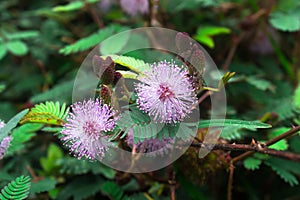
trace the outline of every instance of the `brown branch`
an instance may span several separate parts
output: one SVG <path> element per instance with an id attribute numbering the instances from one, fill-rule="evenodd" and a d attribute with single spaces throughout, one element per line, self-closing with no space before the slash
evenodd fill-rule
<path id="1" fill-rule="evenodd" d="M 263 144 L 245 145 L 247 144 L 210 144 L 196 143 L 192 143 L 191 146 L 194 147 L 200 147 L 208 149 L 216 150 L 235 151 L 246 151 L 245 155 L 249 156 L 249 153 L 253 154 L 255 152 L 266 154 L 286 159 L 300 162 L 300 154 L 290 153 L 292 152 L 280 151 L 268 148 Z M 234 161 L 237 157 L 232 159 Z"/>
<path id="2" fill-rule="evenodd" d="M 269 146 L 276 143 L 277 142 L 281 140 L 289 137 L 300 131 L 300 126 L 295 126 L 297 127 L 294 127 L 288 131 L 266 142 L 265 143 L 266 146 Z M 254 151 L 250 151 L 248 152 L 247 152 L 236 157 L 232 159 L 232 163 L 234 163 L 238 161 L 242 160 L 250 156 L 256 152 Z"/>
<path id="3" fill-rule="evenodd" d="M 295 126 L 297 127 L 294 127 L 288 131 L 266 142 L 265 141 L 266 146 L 269 146 L 276 143 L 281 140 L 289 137 L 295 134 L 300 131 L 300 126 Z"/>
<path id="4" fill-rule="evenodd" d="M 104 28 L 104 24 L 103 22 L 97 13 L 96 9 L 92 6 L 90 6 L 86 1 L 85 3 L 85 8 L 87 9 L 93 20 L 99 28 L 100 29 Z"/>
<path id="5" fill-rule="evenodd" d="M 229 167 L 229 175 L 227 189 L 227 200 L 231 200 L 232 198 L 232 193 L 233 181 L 234 169 L 234 165 L 231 163 Z"/>
<path id="6" fill-rule="evenodd" d="M 176 187 L 176 177 L 175 172 L 173 166 L 171 166 L 172 171 L 171 172 L 171 180 L 169 180 L 170 188 L 170 199 L 172 200 L 176 200 L 176 195 L 175 191 Z"/>
<path id="7" fill-rule="evenodd" d="M 198 103 L 199 104 L 200 104 L 208 97 L 214 92 L 210 91 L 207 91 L 199 98 Z"/>
<path id="8" fill-rule="evenodd" d="M 243 33 L 238 37 L 236 38 L 234 35 L 233 39 L 233 43 L 231 47 L 224 63 L 222 67 L 223 70 L 226 71 L 227 71 L 230 65 L 235 53 L 238 46 L 240 42 L 244 36 L 244 33 Z"/>

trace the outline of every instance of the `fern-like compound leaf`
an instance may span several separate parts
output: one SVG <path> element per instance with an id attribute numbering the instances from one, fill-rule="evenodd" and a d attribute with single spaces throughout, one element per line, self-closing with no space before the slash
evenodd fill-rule
<path id="1" fill-rule="evenodd" d="M 21 121 L 21 123 L 31 122 L 48 124 L 55 125 L 62 125 L 64 122 L 64 120 L 68 114 L 69 110 L 65 103 L 64 103 L 61 107 L 59 102 L 48 102 L 48 101 L 45 103 L 41 103 L 37 105 L 33 108 L 30 111 Z"/>
<path id="2" fill-rule="evenodd" d="M 113 55 L 109 55 L 115 63 L 125 67 L 133 71 L 138 73 L 142 73 L 146 71 L 151 69 L 150 65 L 142 60 L 127 56 Z M 108 56 L 102 56 L 105 58 Z"/>
<path id="3" fill-rule="evenodd" d="M 27 198 L 31 185 L 31 180 L 29 176 L 20 176 L 6 186 L 1 190 L 0 197 L 1 200 L 8 200 L 14 199 L 19 200 Z"/>

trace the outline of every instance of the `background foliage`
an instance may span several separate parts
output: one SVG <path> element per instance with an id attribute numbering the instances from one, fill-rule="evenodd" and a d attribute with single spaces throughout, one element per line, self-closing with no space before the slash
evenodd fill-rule
<path id="1" fill-rule="evenodd" d="M 171 0 L 149 1 L 159 3 L 159 8 L 150 14 L 131 16 L 125 13 L 116 0 L 109 9 L 103 9 L 99 0 L 80 0 L 74 1 L 52 0 L 48 1 L 28 0 L 1 0 L 0 5 L 0 118 L 8 124 L 0 132 L 0 141 L 9 134 L 13 135 L 13 140 L 4 159 L 0 161 L 0 198 L 8 198 L 8 194 L 18 199 L 26 198 L 36 199 L 169 199 L 174 187 L 177 199 L 223 199 L 227 196 L 228 174 L 231 159 L 238 156 L 241 152 L 217 150 L 212 152 L 202 160 L 197 157 L 197 148 L 192 147 L 174 164 L 158 171 L 142 174 L 128 174 L 116 171 L 96 162 L 81 160 L 71 157 L 58 139 L 59 126 L 66 116 L 70 104 L 74 78 L 82 61 L 93 47 L 111 35 L 132 28 L 147 26 L 160 26 L 187 33 L 204 46 L 222 72 L 233 71 L 237 73 L 226 86 L 228 105 L 226 126 L 223 131 L 219 143 L 237 143 L 250 144 L 252 139 L 262 142 L 269 140 L 300 124 L 300 67 L 300 4 L 298 0 Z M 259 153 L 253 155 L 235 163 L 234 183 L 232 195 L 233 199 L 300 199 L 300 163 Z M 276 143 L 269 147 L 281 151 L 300 153 L 300 138 L 299 134 Z M 140 70 L 134 67 L 147 61 L 147 54 L 130 53 L 130 57 L 119 57 L 115 62 L 136 72 Z M 123 44 L 111 42 L 102 48 L 104 53 L 117 54 Z M 201 111 L 205 117 L 209 114 L 209 98 L 201 103 Z M 176 172 L 176 184 L 170 184 L 170 174 Z M 207 121 L 199 123 L 200 132 L 205 130 Z M 271 129 L 257 129 L 265 128 L 263 122 L 273 125 Z M 136 78 L 134 73 L 123 74 L 130 78 Z M 252 122 L 239 124 L 241 119 Z"/>

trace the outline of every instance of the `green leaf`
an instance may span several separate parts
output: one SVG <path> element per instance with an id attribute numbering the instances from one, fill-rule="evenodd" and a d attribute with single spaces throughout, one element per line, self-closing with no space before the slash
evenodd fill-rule
<path id="1" fill-rule="evenodd" d="M 0 84 L 0 93 L 4 91 L 6 87 L 6 85 L 2 84 Z"/>
<path id="2" fill-rule="evenodd" d="M 8 41 L 6 44 L 7 49 L 12 53 L 17 56 L 23 56 L 27 54 L 28 50 L 27 45 L 21 41 L 19 40 L 10 40 L 12 41 Z"/>
<path id="3" fill-rule="evenodd" d="M 64 102 L 61 107 L 59 102 L 50 102 L 46 101 L 48 102 L 38 104 L 34 106 L 26 116 L 22 119 L 20 123 L 29 123 L 27 122 L 41 123 L 55 125 L 61 125 L 64 123 L 64 119 L 65 119 L 69 112 L 69 106 L 68 108 Z"/>
<path id="4" fill-rule="evenodd" d="M 7 51 L 7 50 L 6 46 L 2 43 L 0 41 L 0 60 L 6 55 Z"/>
<path id="5" fill-rule="evenodd" d="M 95 194 L 100 191 L 104 181 L 101 177 L 88 175 L 86 176 L 75 177 L 67 186 L 62 189 L 57 197 L 57 199 L 62 200 L 74 199 L 75 200 L 87 199 L 91 196 Z M 97 199 L 95 198 L 90 198 L 93 199 Z"/>
<path id="6" fill-rule="evenodd" d="M 136 80 L 138 76 L 138 74 L 134 73 L 135 72 L 121 70 L 117 70 L 116 72 L 120 72 L 124 78 L 135 79 Z"/>
<path id="7" fill-rule="evenodd" d="M 95 175 L 101 174 L 102 175 L 108 179 L 112 179 L 115 177 L 116 171 L 98 162 L 91 162 L 87 160 L 78 160 L 77 158 L 73 158 L 67 157 L 68 158 L 63 157 L 63 158 L 57 160 L 56 163 L 57 165 L 61 166 L 60 173 L 65 174 L 63 173 L 70 175 L 79 175 L 86 174 L 90 172 L 91 172 Z"/>
<path id="8" fill-rule="evenodd" d="M 275 87 L 268 81 L 263 79 L 262 79 L 251 76 L 246 78 L 247 83 L 251 84 L 252 85 L 258 89 L 264 91 L 268 89 L 271 89 Z"/>
<path id="9" fill-rule="evenodd" d="M 83 1 L 78 1 L 70 2 L 69 4 L 60 6 L 57 6 L 52 9 L 55 12 L 67 12 L 77 10 L 84 8 L 85 4 L 88 3 L 95 3 L 99 1 L 100 0 L 81 0 Z"/>
<path id="10" fill-rule="evenodd" d="M 101 42 L 103 41 L 110 36 L 118 32 L 120 32 L 128 29 L 127 27 L 116 25 L 110 25 L 87 37 L 81 39 L 74 43 L 63 48 L 59 50 L 59 54 L 60 53 L 64 55 L 68 55 L 72 53 L 76 53 L 79 52 L 84 51 L 97 45 Z"/>
<path id="11" fill-rule="evenodd" d="M 35 38 L 39 36 L 39 32 L 37 31 L 21 31 L 14 33 L 10 33 L 5 36 L 7 39 L 12 40 L 17 39 L 15 40 L 24 39 Z"/>
<path id="12" fill-rule="evenodd" d="M 211 48 L 214 48 L 214 42 L 212 38 L 212 36 L 214 36 L 222 34 L 228 34 L 231 32 L 230 29 L 226 28 L 227 27 L 209 26 L 205 26 L 203 27 L 199 27 L 197 30 L 196 36 L 194 38 L 201 43 L 206 45 Z"/>
<path id="13" fill-rule="evenodd" d="M 110 197 L 110 199 L 119 200 L 121 200 L 123 196 L 123 192 L 121 188 L 116 183 L 112 182 L 105 182 L 101 187 L 102 192 L 106 195 Z"/>
<path id="14" fill-rule="evenodd" d="M 102 42 L 100 48 L 100 53 L 103 55 L 107 55 L 119 53 L 126 44 L 128 41 L 131 35 L 131 32 L 127 31 L 127 32 L 120 34 L 115 35 L 112 37 L 110 37 Z"/>
<path id="15" fill-rule="evenodd" d="M 35 136 L 35 132 L 41 129 L 43 125 L 41 124 L 35 124 L 31 123 L 29 124 L 25 124 L 13 130 L 12 134 L 12 139 L 11 144 L 8 149 L 7 155 L 12 155 L 16 152 L 19 151 L 25 147 L 24 143 L 28 141 L 34 136 Z"/>
<path id="16" fill-rule="evenodd" d="M 44 157 L 40 158 L 40 163 L 43 169 L 46 173 L 46 174 L 50 174 L 57 169 L 58 169 L 58 166 L 56 162 L 59 159 L 63 157 L 63 151 L 56 145 L 52 143 L 51 143 L 48 149 L 47 156 L 48 157 Z"/>
<path id="17" fill-rule="evenodd" d="M 294 101 L 295 107 L 296 105 L 299 109 L 300 105 L 300 85 L 299 83 L 294 93 Z"/>
<path id="18" fill-rule="evenodd" d="M 274 144 L 269 146 L 269 148 L 283 151 L 288 149 L 288 144 L 286 140 L 281 140 L 279 141 Z"/>
<path id="19" fill-rule="evenodd" d="M 169 2 L 170 6 L 169 7 L 170 12 L 178 11 L 185 10 L 194 10 L 195 8 L 202 7 L 214 6 L 217 7 L 220 3 L 222 1 L 218 0 L 187 0 L 181 1 L 183 0 L 177 1 L 174 0 Z M 172 3 L 174 4 L 171 4 Z"/>
<path id="20" fill-rule="evenodd" d="M 292 96 L 288 97 L 277 98 L 273 98 L 273 100 L 267 104 L 266 108 L 262 111 L 265 112 L 272 112 L 277 114 L 280 121 L 294 117 L 297 112 L 299 111 L 298 109 L 293 102 Z"/>
<path id="21" fill-rule="evenodd" d="M 25 176 L 20 176 L 6 186 L 1 190 L 0 197 L 1 200 L 16 199 L 21 200 L 27 198 L 28 196 L 31 184 L 30 180 L 31 180 L 29 176 L 23 177 Z"/>
<path id="22" fill-rule="evenodd" d="M 57 183 L 55 179 L 47 177 L 45 177 L 45 178 L 37 182 L 33 182 L 31 188 L 31 192 L 30 190 L 31 195 L 34 194 L 38 193 L 45 192 L 49 191 L 55 188 L 55 186 Z"/>
<path id="23" fill-rule="evenodd" d="M 115 63 L 128 68 L 129 69 L 137 73 L 142 73 L 146 71 L 151 69 L 150 65 L 142 60 L 137 59 L 132 57 L 126 56 L 113 55 L 109 55 Z M 105 58 L 108 56 L 102 56 Z"/>
<path id="24" fill-rule="evenodd" d="M 264 163 L 273 169 L 283 180 L 291 185 L 291 186 L 298 185 L 299 183 L 296 177 L 295 177 L 293 173 L 300 175 L 300 163 L 298 163 L 282 159 L 273 157 L 273 158 L 265 160 Z"/>
<path id="25" fill-rule="evenodd" d="M 225 139 L 227 140 L 231 140 L 240 139 L 244 136 L 246 135 L 246 131 L 241 130 L 243 129 L 243 128 L 238 126 L 226 126 L 228 127 L 224 127 L 222 130 L 220 137 Z M 250 128 L 245 128 L 245 129 L 252 130 L 256 130 L 251 128 L 249 129 Z"/>
<path id="26" fill-rule="evenodd" d="M 71 94 L 72 89 L 73 91 L 74 81 L 72 80 L 57 84 L 52 88 L 48 90 L 47 91 L 31 97 L 30 101 L 33 103 L 38 103 L 44 101 L 49 101 L 49 100 L 53 101 L 66 102 L 70 102 L 71 100 L 71 95 L 67 95 L 70 94 Z"/>
<path id="27" fill-rule="evenodd" d="M 274 129 L 268 134 L 268 138 L 271 139 L 280 135 L 290 130 L 290 128 L 286 127 L 281 127 L 279 128 Z M 270 148 L 278 150 L 287 150 L 288 148 L 288 144 L 286 140 L 285 139 L 281 140 L 274 144 L 268 147 Z"/>
<path id="28" fill-rule="evenodd" d="M 233 126 L 243 128 L 253 129 L 260 128 L 271 128 L 271 125 L 269 124 L 263 123 L 259 121 L 248 121 L 233 119 L 215 119 L 213 120 L 200 120 L 198 127 L 199 128 L 218 127 L 222 127 Z"/>
<path id="29" fill-rule="evenodd" d="M 295 10 L 287 13 L 286 13 L 279 11 L 272 12 L 270 15 L 269 20 L 273 27 L 282 31 L 287 31 L 291 32 L 300 30 L 300 19 L 299 10 Z"/>
<path id="30" fill-rule="evenodd" d="M 214 48 L 215 44 L 213 40 L 210 36 L 204 35 L 198 35 L 194 37 L 196 38 L 195 39 L 201 43 L 209 47 L 210 48 Z"/>
<path id="31" fill-rule="evenodd" d="M 260 165 L 262 162 L 262 161 L 256 158 L 250 157 L 244 160 L 244 165 L 246 169 L 250 170 L 254 170 L 259 169 Z"/>
<path id="32" fill-rule="evenodd" d="M 16 115 L 10 120 L 9 121 L 4 127 L 0 129 L 0 141 L 2 141 L 4 137 L 6 137 L 12 129 L 16 127 L 20 120 L 28 113 L 29 109 L 26 109 L 22 111 Z"/>
<path id="33" fill-rule="evenodd" d="M 194 130 L 187 125 L 187 123 L 180 123 L 178 131 L 174 130 L 169 130 L 169 136 L 173 138 L 175 135 L 176 133 L 178 137 L 185 141 L 186 141 L 190 139 L 195 137 L 197 131 L 195 130 Z M 194 126 L 195 128 L 197 124 L 194 124 Z M 174 128 L 176 129 L 176 125 Z M 172 134 L 172 135 L 170 134 L 171 132 Z"/>

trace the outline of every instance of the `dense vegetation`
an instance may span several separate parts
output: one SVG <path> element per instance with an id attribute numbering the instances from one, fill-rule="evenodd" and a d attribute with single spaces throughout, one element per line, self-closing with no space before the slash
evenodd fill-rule
<path id="1" fill-rule="evenodd" d="M 28 0 L 1 0 L 0 5 L 0 169 L 0 199 L 193 199 L 300 199 L 300 46 L 300 4 L 298 0 L 129 0 L 78 0 L 74 1 L 52 0 L 48 1 Z M 153 96 L 147 93 L 147 83 L 132 84 L 136 80 L 152 84 L 156 81 L 140 78 L 151 66 L 155 69 L 150 76 L 158 77 L 166 72 L 159 66 L 168 66 L 176 72 L 177 67 L 171 63 L 151 64 L 177 57 L 189 70 L 186 75 L 181 71 L 170 76 L 174 82 L 181 81 L 184 88 L 177 85 L 175 89 L 180 92 L 185 89 L 188 94 L 178 107 L 171 107 L 171 115 L 158 115 L 158 109 L 152 109 L 147 100 Z M 183 56 L 165 55 L 165 51 L 133 51 L 122 54 L 122 49 L 127 47 L 127 38 L 123 36 L 118 39 L 104 40 L 118 33 L 141 27 L 160 27 L 179 31 L 173 45 L 193 56 L 189 62 Z M 112 143 L 132 153 L 132 162 L 126 172 L 109 167 L 100 162 L 108 147 L 97 146 L 92 149 L 88 146 L 89 138 L 73 138 L 82 120 L 94 118 L 98 113 L 107 124 L 88 123 L 88 134 L 94 133 L 96 129 L 101 129 L 101 134 Z M 175 137 L 179 140 L 190 141 L 189 146 L 180 158 L 159 170 L 141 173 L 131 173 L 140 152 L 151 149 L 146 144 L 173 141 Z M 95 72 L 96 87 L 94 93 L 96 101 L 86 99 L 82 105 L 72 102 L 73 89 L 77 90 L 80 85 L 75 82 L 77 73 L 84 60 L 96 46 L 98 54 L 91 59 L 91 71 Z M 209 98 L 217 98 L 224 86 L 226 93 L 226 119 L 212 119 L 212 104 Z M 210 58 L 197 46 L 184 46 L 191 42 L 189 36 L 203 46 L 217 66 L 218 71 L 211 75 L 217 84 L 211 88 L 203 77 L 209 72 L 205 69 Z M 200 120 L 196 122 L 197 134 L 190 129 L 191 122 L 179 126 L 177 122 L 190 113 L 188 108 L 199 102 Z M 215 144 L 204 142 L 210 127 L 223 128 Z M 119 107 L 125 101 L 129 102 L 127 110 L 117 117 L 108 106 Z M 157 42 L 159 38 L 134 37 L 134 44 L 149 44 Z M 161 86 L 163 92 L 158 99 L 168 100 L 174 95 L 167 86 Z M 213 150 L 203 158 L 199 157 L 199 149 Z M 201 74 L 196 74 L 192 65 L 202 69 Z M 129 85 L 133 85 L 139 89 L 129 90 Z M 150 123 L 152 116 L 157 122 Z M 136 137 L 140 134 L 144 134 L 142 139 Z M 82 146 L 87 145 L 82 151 L 78 145 Z M 111 159 L 122 159 L 112 155 Z M 175 136 L 180 131 L 185 134 Z M 157 124 L 163 124 L 159 129 Z"/>

